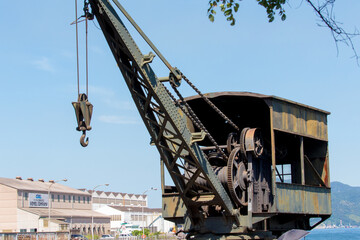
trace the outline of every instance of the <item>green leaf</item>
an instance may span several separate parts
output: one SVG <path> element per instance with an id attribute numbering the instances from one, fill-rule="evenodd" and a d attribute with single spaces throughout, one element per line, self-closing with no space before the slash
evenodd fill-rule
<path id="1" fill-rule="evenodd" d="M 214 22 L 214 16 L 211 14 L 209 14 L 209 20 L 212 22 Z"/>
<path id="2" fill-rule="evenodd" d="M 234 7 L 234 11 L 237 12 L 239 8 L 239 4 L 237 2 Z"/>
<path id="3" fill-rule="evenodd" d="M 232 9 L 229 9 L 225 11 L 224 14 L 225 16 L 229 16 L 232 12 Z"/>
<path id="4" fill-rule="evenodd" d="M 225 7 L 224 4 L 222 4 L 221 3 L 220 8 L 223 13 L 225 11 Z"/>
<path id="5" fill-rule="evenodd" d="M 281 16 L 281 20 L 284 21 L 286 20 L 286 15 L 284 14 Z"/>

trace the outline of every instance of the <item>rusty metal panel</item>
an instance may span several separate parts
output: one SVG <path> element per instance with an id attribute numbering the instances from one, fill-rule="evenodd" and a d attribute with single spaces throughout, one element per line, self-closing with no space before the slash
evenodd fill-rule
<path id="1" fill-rule="evenodd" d="M 327 117 L 328 113 L 322 111 L 318 111 L 311 108 L 307 108 L 290 102 L 286 102 L 278 99 L 272 99 L 273 113 L 273 126 L 275 130 L 279 130 L 313 138 L 321 140 L 327 141 L 328 137 L 327 130 Z"/>
<path id="2" fill-rule="evenodd" d="M 328 151 L 325 159 L 325 160 L 323 169 L 321 177 L 324 182 L 325 182 L 328 187 L 330 187 L 330 178 L 329 174 L 330 176 L 329 163 L 329 156 Z"/>
<path id="3" fill-rule="evenodd" d="M 308 214 L 325 215 L 331 215 L 331 192 L 330 188 L 319 187 L 299 185 L 279 183 L 277 183 L 276 194 L 277 208 L 277 212 L 282 213 Z"/>
<path id="4" fill-rule="evenodd" d="M 182 199 L 176 194 L 168 194 L 170 195 L 164 194 L 162 198 L 162 202 L 163 208 L 162 206 L 163 212 L 162 210 L 162 215 L 164 218 L 165 219 L 178 218 L 182 218 L 184 217 L 186 212 L 186 208 L 184 204 Z"/>

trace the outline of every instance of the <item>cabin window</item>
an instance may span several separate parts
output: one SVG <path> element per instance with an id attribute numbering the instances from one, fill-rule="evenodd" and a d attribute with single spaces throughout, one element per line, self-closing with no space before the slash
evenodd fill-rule
<path id="1" fill-rule="evenodd" d="M 291 170 L 291 164 L 279 164 L 281 165 L 276 165 L 276 182 L 287 183 L 292 183 Z"/>

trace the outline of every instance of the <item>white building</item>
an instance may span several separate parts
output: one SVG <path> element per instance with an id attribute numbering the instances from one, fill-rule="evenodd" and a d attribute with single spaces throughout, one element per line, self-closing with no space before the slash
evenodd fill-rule
<path id="1" fill-rule="evenodd" d="M 93 210 L 111 217 L 111 221 L 110 228 L 112 233 L 118 233 L 124 230 L 124 226 L 131 227 L 134 229 L 140 229 L 144 226 L 146 228 L 152 227 L 153 230 L 164 232 L 168 232 L 170 228 L 174 227 L 174 223 L 167 221 L 162 218 L 162 210 L 158 208 L 148 208 L 148 199 L 147 195 L 112 192 L 95 191 L 83 189 L 81 190 L 92 195 L 93 203 Z"/>
<path id="2" fill-rule="evenodd" d="M 148 205 L 147 199 L 147 195 L 133 194 L 114 192 L 95 191 L 83 189 L 80 189 L 80 190 L 92 195 L 93 203 L 93 209 L 95 210 L 101 207 L 106 205 L 121 206 L 142 206 L 147 207 Z"/>
<path id="3" fill-rule="evenodd" d="M 110 228 L 112 233 L 130 232 L 133 230 L 139 230 L 143 228 L 143 227 L 153 229 L 153 231 L 168 232 L 170 228 L 174 227 L 174 223 L 167 221 L 162 218 L 162 209 L 158 208 L 137 207 L 127 206 L 123 206 L 105 205 L 95 210 L 102 214 L 110 216 L 111 218 Z"/>
<path id="4" fill-rule="evenodd" d="M 110 228 L 110 217 L 92 210 L 91 195 L 80 190 L 74 189 L 53 181 L 46 182 L 41 179 L 34 181 L 31 177 L 24 181 L 20 176 L 15 179 L 0 178 L 0 232 L 56 232 L 60 231 L 69 232 L 71 231 L 83 234 L 87 234 L 91 232 L 92 225 L 96 234 L 108 233 Z"/>

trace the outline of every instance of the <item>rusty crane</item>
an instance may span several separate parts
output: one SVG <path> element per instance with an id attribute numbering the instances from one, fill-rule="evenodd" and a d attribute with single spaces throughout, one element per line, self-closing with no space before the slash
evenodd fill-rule
<path id="1" fill-rule="evenodd" d="M 221 92 L 202 94 L 184 75 L 180 70 L 171 66 L 164 57 L 141 30 L 117 0 L 112 1 L 156 53 L 143 54 L 138 47 L 114 8 L 108 0 L 90 0 L 84 2 L 91 5 L 91 13 L 87 13 L 84 17 L 91 19 L 95 16 L 99 24 L 132 96 L 134 102 L 151 137 L 151 143 L 156 146 L 160 154 L 162 171 L 163 218 L 182 225 L 189 238 L 202 239 L 275 239 L 285 232 L 292 229 L 310 230 L 331 216 L 331 208 L 327 127 L 327 118 L 329 112 L 278 97 L 245 92 Z M 90 121 L 92 106 L 82 93 L 74 104 L 78 122 L 78 130 L 83 131 L 82 146 L 88 145 L 84 140 L 86 131 L 90 129 Z M 150 65 L 155 56 L 159 57 L 170 71 L 168 77 L 157 77 Z M 178 89 L 182 81 L 194 88 L 198 95 L 184 98 Z M 175 186 L 166 186 L 164 179 L 164 168 L 166 168 Z"/>

